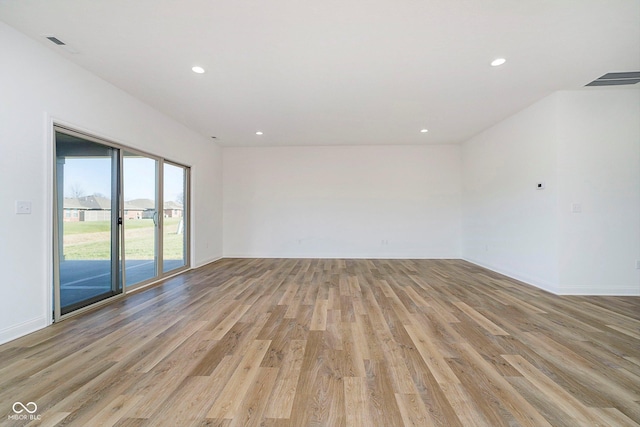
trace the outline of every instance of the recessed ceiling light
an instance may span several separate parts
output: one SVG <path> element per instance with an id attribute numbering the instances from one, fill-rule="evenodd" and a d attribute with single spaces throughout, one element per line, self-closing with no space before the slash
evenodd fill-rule
<path id="1" fill-rule="evenodd" d="M 503 64 L 507 61 L 506 60 L 505 58 L 497 58 L 491 62 L 491 66 L 495 67 Z"/>
<path id="2" fill-rule="evenodd" d="M 419 132 L 423 133 L 427 133 L 428 131 L 428 129 L 424 128 L 426 129 L 421 129 L 421 131 Z"/>
<path id="3" fill-rule="evenodd" d="M 192 66 L 192 71 L 196 73 L 201 74 L 205 72 L 204 68 L 203 68 L 199 66 L 194 66 L 193 68 Z"/>
<path id="4" fill-rule="evenodd" d="M 259 135 L 263 135 L 263 132 L 262 131 L 258 131 L 254 134 Z"/>

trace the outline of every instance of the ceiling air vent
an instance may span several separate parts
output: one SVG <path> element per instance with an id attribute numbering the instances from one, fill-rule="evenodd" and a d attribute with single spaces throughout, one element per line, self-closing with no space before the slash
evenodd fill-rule
<path id="1" fill-rule="evenodd" d="M 57 38 L 53 36 L 47 36 L 46 38 L 52 42 L 57 45 L 66 45 L 66 44 Z"/>
<path id="2" fill-rule="evenodd" d="M 588 84 L 585 86 L 601 86 L 624 85 L 631 85 L 640 82 L 640 71 L 638 72 L 620 72 L 608 73 L 602 76 Z"/>
<path id="3" fill-rule="evenodd" d="M 53 35 L 47 34 L 49 35 L 43 35 L 45 38 L 54 44 L 58 47 L 63 49 L 72 54 L 77 54 L 78 52 L 76 49 L 61 40 L 55 36 Z"/>

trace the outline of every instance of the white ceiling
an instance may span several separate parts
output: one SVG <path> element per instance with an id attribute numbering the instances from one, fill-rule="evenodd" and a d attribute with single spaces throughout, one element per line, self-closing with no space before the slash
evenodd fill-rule
<path id="1" fill-rule="evenodd" d="M 232 146 L 266 145 L 399 144 L 459 143 L 558 89 L 577 89 L 607 72 L 640 71 L 640 0 L 193 0 L 0 0 L 0 19 L 99 76 L 206 136 L 216 136 L 218 144 Z M 54 35 L 79 52 L 74 55 L 46 40 L 43 35 Z M 506 57 L 507 63 L 497 69 L 488 65 L 496 57 Z M 190 71 L 194 64 L 207 70 L 201 76 Z"/>

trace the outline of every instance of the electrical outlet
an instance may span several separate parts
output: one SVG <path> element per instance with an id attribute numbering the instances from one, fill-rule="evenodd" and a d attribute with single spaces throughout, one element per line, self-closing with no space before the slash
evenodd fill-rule
<path id="1" fill-rule="evenodd" d="M 640 269 L 640 260 L 637 260 L 636 263 L 636 269 Z"/>
<path id="2" fill-rule="evenodd" d="M 16 201 L 15 209 L 15 213 L 18 214 L 31 214 L 32 206 L 31 201 Z"/>

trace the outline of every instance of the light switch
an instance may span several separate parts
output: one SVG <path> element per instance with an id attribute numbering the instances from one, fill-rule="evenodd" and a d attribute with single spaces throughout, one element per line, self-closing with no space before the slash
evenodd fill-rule
<path id="1" fill-rule="evenodd" d="M 16 205 L 15 212 L 17 214 L 31 214 L 32 209 L 32 205 L 31 201 L 16 201 Z"/>

